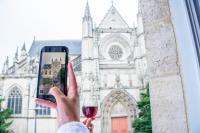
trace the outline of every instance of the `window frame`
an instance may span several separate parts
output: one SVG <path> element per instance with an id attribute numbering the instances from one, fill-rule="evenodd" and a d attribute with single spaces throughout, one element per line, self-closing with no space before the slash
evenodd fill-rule
<path id="1" fill-rule="evenodd" d="M 199 65 L 200 68 L 200 1 L 198 0 L 185 0 L 186 7 L 187 9 L 188 15 L 190 22 L 193 35 L 193 37 L 195 44 L 196 51 Z"/>
<path id="2" fill-rule="evenodd" d="M 38 104 L 35 105 L 36 109 L 36 113 L 35 111 L 37 118 L 38 116 L 41 117 L 41 116 L 44 117 L 50 117 L 51 115 L 51 108 L 50 107 L 46 107 Z"/>
<path id="3" fill-rule="evenodd" d="M 199 133 L 200 131 L 199 121 L 200 117 L 200 106 L 196 106 L 199 105 L 200 97 L 200 61 L 198 53 L 199 51 L 198 47 L 199 45 L 198 40 L 199 42 L 199 31 L 200 31 L 197 19 L 195 19 L 195 13 L 197 9 L 196 9 L 192 6 L 186 4 L 194 4 L 194 0 L 169 0 L 171 16 L 174 29 L 176 38 L 178 55 L 179 59 L 181 76 L 183 87 L 184 96 L 186 108 L 187 121 L 189 129 L 192 132 Z"/>

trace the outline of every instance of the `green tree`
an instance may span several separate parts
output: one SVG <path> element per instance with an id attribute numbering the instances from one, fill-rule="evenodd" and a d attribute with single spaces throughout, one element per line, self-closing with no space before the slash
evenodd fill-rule
<path id="1" fill-rule="evenodd" d="M 51 85 L 52 83 L 52 79 L 48 78 L 43 78 L 42 81 L 43 85 Z"/>
<path id="2" fill-rule="evenodd" d="M 8 133 L 8 128 L 11 124 L 13 122 L 8 120 L 12 114 L 13 111 L 10 109 L 6 109 L 2 108 L 2 103 L 4 100 L 5 99 L 0 99 L 0 133 Z"/>
<path id="3" fill-rule="evenodd" d="M 150 102 L 149 87 L 149 83 L 144 89 L 144 93 L 143 91 L 140 95 L 140 100 L 141 101 L 137 102 L 137 106 L 138 106 L 140 112 L 139 113 L 137 118 L 133 121 L 132 126 L 135 130 L 135 133 L 152 133 L 152 129 L 151 114 Z"/>
<path id="4" fill-rule="evenodd" d="M 62 83 L 64 83 L 66 79 L 65 78 L 65 68 L 61 68 L 58 74 L 57 78 L 61 80 L 59 81 Z"/>

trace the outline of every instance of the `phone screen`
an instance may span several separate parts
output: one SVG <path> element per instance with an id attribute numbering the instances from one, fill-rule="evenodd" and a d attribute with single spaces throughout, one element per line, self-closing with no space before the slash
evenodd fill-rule
<path id="1" fill-rule="evenodd" d="M 67 68 L 67 50 L 65 49 L 60 48 L 60 49 L 57 47 L 46 47 L 41 51 L 40 60 L 40 67 L 38 79 L 38 88 L 37 97 L 40 98 L 54 102 L 55 102 L 55 100 L 53 96 L 49 93 L 50 88 L 54 87 L 55 86 L 59 88 L 65 95 L 66 93 L 66 85 L 67 71 L 66 66 Z"/>

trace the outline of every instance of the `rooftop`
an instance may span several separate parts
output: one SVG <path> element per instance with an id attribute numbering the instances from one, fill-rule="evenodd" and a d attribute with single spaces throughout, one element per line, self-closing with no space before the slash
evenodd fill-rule
<path id="1" fill-rule="evenodd" d="M 39 56 L 41 49 L 45 46 L 64 46 L 68 47 L 69 51 L 69 54 L 72 55 L 80 55 L 81 53 L 81 40 L 34 40 L 29 51 L 29 56 L 32 57 Z"/>

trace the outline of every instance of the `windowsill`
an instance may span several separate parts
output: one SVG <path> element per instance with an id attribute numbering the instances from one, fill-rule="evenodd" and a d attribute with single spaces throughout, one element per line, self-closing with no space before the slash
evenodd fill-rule
<path id="1" fill-rule="evenodd" d="M 20 114 L 12 114 L 11 117 L 22 117 L 22 113 Z"/>

